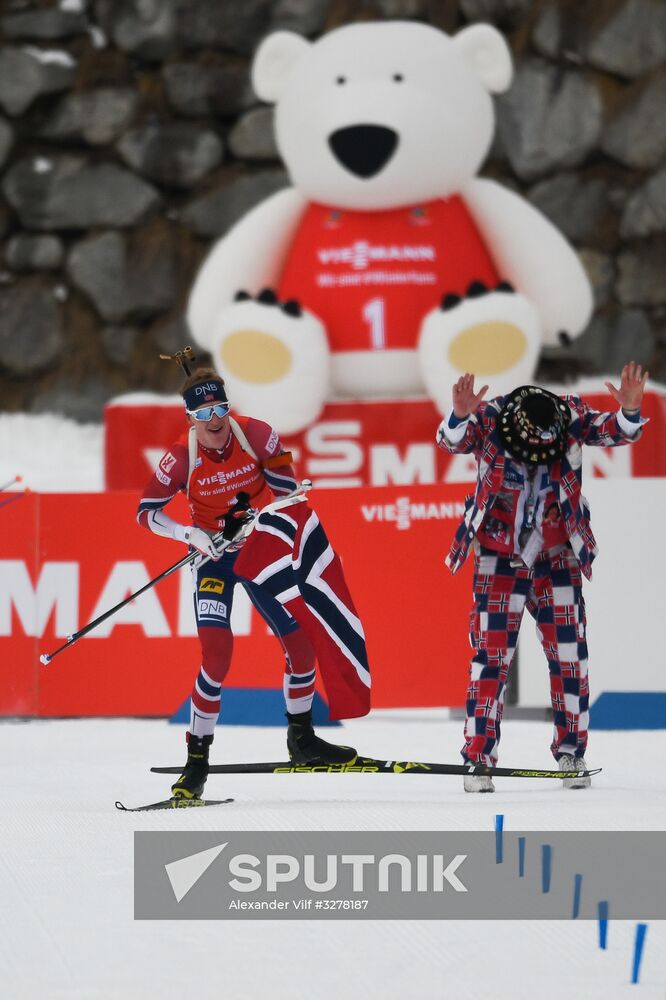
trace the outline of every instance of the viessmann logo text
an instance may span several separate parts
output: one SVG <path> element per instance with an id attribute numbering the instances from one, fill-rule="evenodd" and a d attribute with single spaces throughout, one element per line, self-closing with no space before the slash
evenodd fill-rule
<path id="1" fill-rule="evenodd" d="M 372 244 L 366 241 L 360 240 L 348 246 L 329 248 L 323 248 L 318 251 L 319 262 L 324 265 L 339 264 L 349 264 L 354 270 L 362 270 L 375 262 L 415 262 L 424 261 L 431 262 L 436 259 L 435 247 L 431 245 L 390 245 Z"/>
<path id="2" fill-rule="evenodd" d="M 229 471 L 219 471 L 212 475 L 197 480 L 199 485 L 212 485 L 219 484 L 223 485 L 239 476 L 256 470 L 256 466 L 252 464 L 247 464 L 243 466 Z"/>
<path id="3" fill-rule="evenodd" d="M 108 571 L 98 590 L 91 590 L 88 580 L 89 564 L 76 561 L 46 561 L 36 570 L 23 559 L 0 560 L 0 637 L 24 634 L 39 637 L 52 630 L 55 637 L 66 637 L 149 583 L 155 573 L 141 560 L 122 560 L 109 564 Z M 155 588 L 151 589 L 94 629 L 83 641 L 87 642 L 110 636 L 116 627 L 130 625 L 139 626 L 147 638 L 197 635 L 193 609 L 191 573 L 187 567 L 179 572 L 177 608 L 167 616 L 167 608 Z M 242 591 L 238 596 L 248 612 L 242 619 L 236 634 L 250 635 L 249 600 Z"/>
<path id="4" fill-rule="evenodd" d="M 465 505 L 461 502 L 412 502 L 408 496 L 397 497 L 394 503 L 387 504 L 361 505 L 361 512 L 364 520 L 369 523 L 378 522 L 393 522 L 398 530 L 407 530 L 411 528 L 413 521 L 446 520 L 457 520 L 465 514 Z"/>

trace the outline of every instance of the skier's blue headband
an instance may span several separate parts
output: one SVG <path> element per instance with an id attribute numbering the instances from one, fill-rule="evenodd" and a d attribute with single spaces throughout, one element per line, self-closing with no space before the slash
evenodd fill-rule
<path id="1" fill-rule="evenodd" d="M 182 393 L 185 405 L 186 411 L 194 411 L 199 407 L 207 404 L 218 403 L 223 403 L 228 405 L 228 398 L 222 381 L 211 379 L 190 387 Z"/>

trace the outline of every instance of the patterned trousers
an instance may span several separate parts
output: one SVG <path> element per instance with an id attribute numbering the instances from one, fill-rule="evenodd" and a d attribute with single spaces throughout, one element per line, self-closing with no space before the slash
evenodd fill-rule
<path id="1" fill-rule="evenodd" d="M 508 672 L 515 650 L 524 608 L 528 610 L 536 621 L 537 633 L 548 662 L 554 729 L 551 751 L 556 759 L 564 753 L 582 756 L 586 750 L 589 715 L 589 692 L 587 670 L 586 620 L 580 568 L 569 546 L 551 558 L 541 553 L 530 570 L 521 562 L 515 567 L 510 558 L 482 548 L 475 556 L 473 592 L 474 604 L 470 617 L 470 642 L 473 649 L 466 699 L 465 743 L 461 753 L 465 760 L 493 765 L 497 762 L 501 723 Z"/>

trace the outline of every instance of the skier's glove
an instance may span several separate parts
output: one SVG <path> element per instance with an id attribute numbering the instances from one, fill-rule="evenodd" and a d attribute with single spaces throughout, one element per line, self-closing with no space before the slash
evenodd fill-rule
<path id="1" fill-rule="evenodd" d="M 230 541 L 234 539 L 240 532 L 244 524 L 253 519 L 255 512 L 250 506 L 250 495 L 244 491 L 240 491 L 237 495 L 234 506 L 230 509 L 226 516 L 222 534 L 225 540 Z"/>
<path id="2" fill-rule="evenodd" d="M 216 561 L 221 557 L 222 553 L 218 551 L 214 541 L 206 532 L 199 528 L 195 527 L 189 527 L 185 529 L 184 537 L 186 542 L 191 546 L 199 551 L 203 555 Z"/>

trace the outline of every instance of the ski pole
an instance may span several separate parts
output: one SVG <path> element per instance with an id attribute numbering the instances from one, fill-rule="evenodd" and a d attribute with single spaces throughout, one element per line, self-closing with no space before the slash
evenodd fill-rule
<path id="1" fill-rule="evenodd" d="M 4 507 L 18 500 L 31 493 L 31 489 L 27 488 L 21 492 L 17 492 L 13 494 L 9 497 L 0 503 L 0 508 Z"/>
<path id="2" fill-rule="evenodd" d="M 22 476 L 17 474 L 14 478 L 1 485 L 0 486 L 0 492 L 4 491 L 18 482 L 22 481 Z"/>
<path id="3" fill-rule="evenodd" d="M 51 662 L 55 656 L 71 646 L 103 622 L 158 583 L 185 566 L 200 559 L 199 566 L 203 565 L 212 560 L 210 556 L 201 557 L 201 553 L 195 551 L 188 554 L 154 578 L 138 590 L 101 615 L 78 631 L 68 636 L 66 642 L 52 653 L 40 655 L 40 661 L 44 666 Z M 222 540 L 223 543 L 218 550 L 221 554 L 231 545 L 245 539 L 252 529 L 257 516 L 263 512 L 281 509 L 305 498 L 305 493 L 311 488 L 312 484 L 309 480 L 304 480 L 296 490 L 259 510 L 252 519 L 234 539 L 224 540 L 222 531 L 215 535 L 212 540 L 217 544 Z"/>
<path id="4" fill-rule="evenodd" d="M 72 645 L 129 603 L 157 584 L 178 570 L 194 561 L 200 553 L 196 552 L 188 554 L 149 582 L 141 588 L 76 632 L 68 636 L 66 642 L 52 653 L 40 655 L 40 662 L 45 665 L 51 662 L 53 658 Z M 215 536 L 214 540 L 219 536 Z"/>

